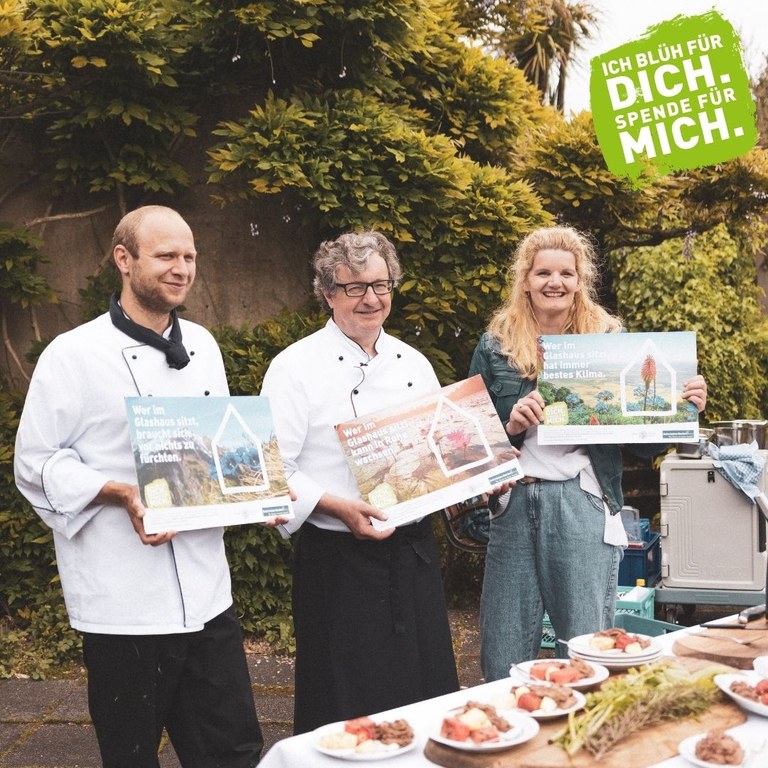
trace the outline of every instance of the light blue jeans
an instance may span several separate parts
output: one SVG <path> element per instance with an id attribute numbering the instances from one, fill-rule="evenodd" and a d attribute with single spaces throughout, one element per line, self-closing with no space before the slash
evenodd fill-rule
<path id="1" fill-rule="evenodd" d="M 491 521 L 481 601 L 481 665 L 486 682 L 507 677 L 511 664 L 537 658 L 541 643 L 543 614 L 547 610 L 556 638 L 566 639 L 613 626 L 619 563 L 622 555 L 621 548 L 603 543 L 604 513 L 601 499 L 582 491 L 578 478 L 566 481 L 544 481 L 514 487 L 505 511 Z M 565 656 L 564 647 L 560 646 L 558 655 Z"/>

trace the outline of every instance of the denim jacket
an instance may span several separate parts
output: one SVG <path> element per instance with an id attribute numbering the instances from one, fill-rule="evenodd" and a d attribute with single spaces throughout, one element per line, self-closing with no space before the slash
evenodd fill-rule
<path id="1" fill-rule="evenodd" d="M 499 340 L 488 333 L 484 333 L 474 351 L 470 367 L 469 376 L 481 374 L 497 412 L 503 424 L 507 423 L 511 409 L 517 401 L 535 389 L 536 381 L 524 377 L 509 365 L 506 356 L 501 353 Z M 618 513 L 623 504 L 622 479 L 622 462 L 621 451 L 618 445 L 608 444 L 585 445 L 602 492 L 602 499 L 608 506 L 612 514 Z M 667 446 L 654 444 L 633 446 L 630 450 L 638 456 L 649 458 L 661 452 Z M 525 433 L 509 438 L 512 445 L 518 448 L 522 446 Z"/>

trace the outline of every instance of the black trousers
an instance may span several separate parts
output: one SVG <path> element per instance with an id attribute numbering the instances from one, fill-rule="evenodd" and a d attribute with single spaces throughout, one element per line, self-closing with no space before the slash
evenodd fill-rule
<path id="1" fill-rule="evenodd" d="M 295 545 L 293 605 L 296 646 L 294 733 L 307 732 L 322 724 L 370 714 L 458 690 L 458 681 L 431 517 L 417 524 L 400 527 L 392 537 L 381 541 L 360 541 L 348 533 L 321 530 L 310 523 L 303 524 Z"/>
<path id="2" fill-rule="evenodd" d="M 112 635 L 83 633 L 84 660 L 88 671 L 88 695 L 90 715 L 96 731 L 104 768 L 158 768 L 158 747 L 165 727 L 183 768 L 250 768 L 258 764 L 264 743 L 255 708 L 239 622 L 232 607 L 209 622 L 198 632 L 167 635 Z"/>

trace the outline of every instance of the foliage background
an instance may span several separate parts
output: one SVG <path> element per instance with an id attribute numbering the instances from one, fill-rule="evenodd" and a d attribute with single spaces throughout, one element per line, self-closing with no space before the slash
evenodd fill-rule
<path id="1" fill-rule="evenodd" d="M 263 2 L 182 0 L 0 0 L 0 160 L 19 180 L 0 192 L 0 214 L 18 189 L 33 185 L 46 200 L 48 214 L 33 221 L 0 222 L 0 310 L 6 353 L 20 367 L 47 342 L 40 333 L 32 348 L 17 351 L 5 328 L 12 313 L 34 313 L 59 297 L 40 274 L 47 254 L 57 252 L 45 236 L 47 224 L 64 216 L 93 217 L 97 211 L 119 214 L 148 201 L 169 204 L 182 210 L 201 189 L 212 212 L 245 202 L 256 208 L 267 199 L 290 199 L 318 241 L 351 229 L 378 228 L 395 241 L 406 272 L 387 328 L 428 355 L 444 383 L 464 376 L 473 347 L 504 291 L 509 255 L 523 234 L 539 226 L 561 221 L 591 232 L 603 261 L 602 299 L 636 331 L 697 330 L 701 368 L 711 385 L 707 419 L 768 416 L 768 331 L 755 284 L 755 261 L 765 240 L 764 212 L 768 195 L 768 155 L 762 148 L 720 166 L 644 180 L 639 190 L 607 172 L 588 112 L 566 118 L 556 109 L 569 53 L 590 27 L 588 5 L 559 2 L 496 3 L 443 0 L 268 0 Z M 3 389 L 0 413 L 0 630 L 0 673 L 49 674 L 76 654 L 78 639 L 67 627 L 49 533 L 17 493 L 12 481 L 12 444 L 24 394 Z M 290 543 L 259 527 L 235 529 L 226 534 L 235 598 L 246 628 L 290 649 Z M 222 346 L 233 394 L 255 393 L 274 353 L 325 322 L 315 307 L 309 307 L 255 323 L 213 329 Z M 78 298 L 84 319 L 103 311 L 113 275 L 99 267 Z M 470 561 L 467 581 L 477 578 L 477 562 Z"/>

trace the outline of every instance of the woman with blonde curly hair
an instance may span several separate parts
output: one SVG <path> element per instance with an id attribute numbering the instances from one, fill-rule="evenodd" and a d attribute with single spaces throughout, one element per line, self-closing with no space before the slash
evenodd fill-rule
<path id="1" fill-rule="evenodd" d="M 572 228 L 558 226 L 535 230 L 520 243 L 510 268 L 508 298 L 492 318 L 473 355 L 470 375 L 481 373 L 512 444 L 522 450 L 521 462 L 527 475 L 497 504 L 490 528 L 481 603 L 481 662 L 486 681 L 507 677 L 511 664 L 538 657 L 543 615 L 546 609 L 558 638 L 566 639 L 612 626 L 619 564 L 627 539 L 618 513 L 623 503 L 621 453 L 618 445 L 552 446 L 538 444 L 537 428 L 543 421 L 544 401 L 536 387 L 541 355 L 540 335 L 622 332 L 622 323 L 596 303 L 596 254 L 588 237 Z M 683 396 L 702 411 L 706 403 L 706 383 L 700 375 L 685 383 Z M 637 445 L 633 451 L 644 457 L 660 452 L 665 446 Z"/>

